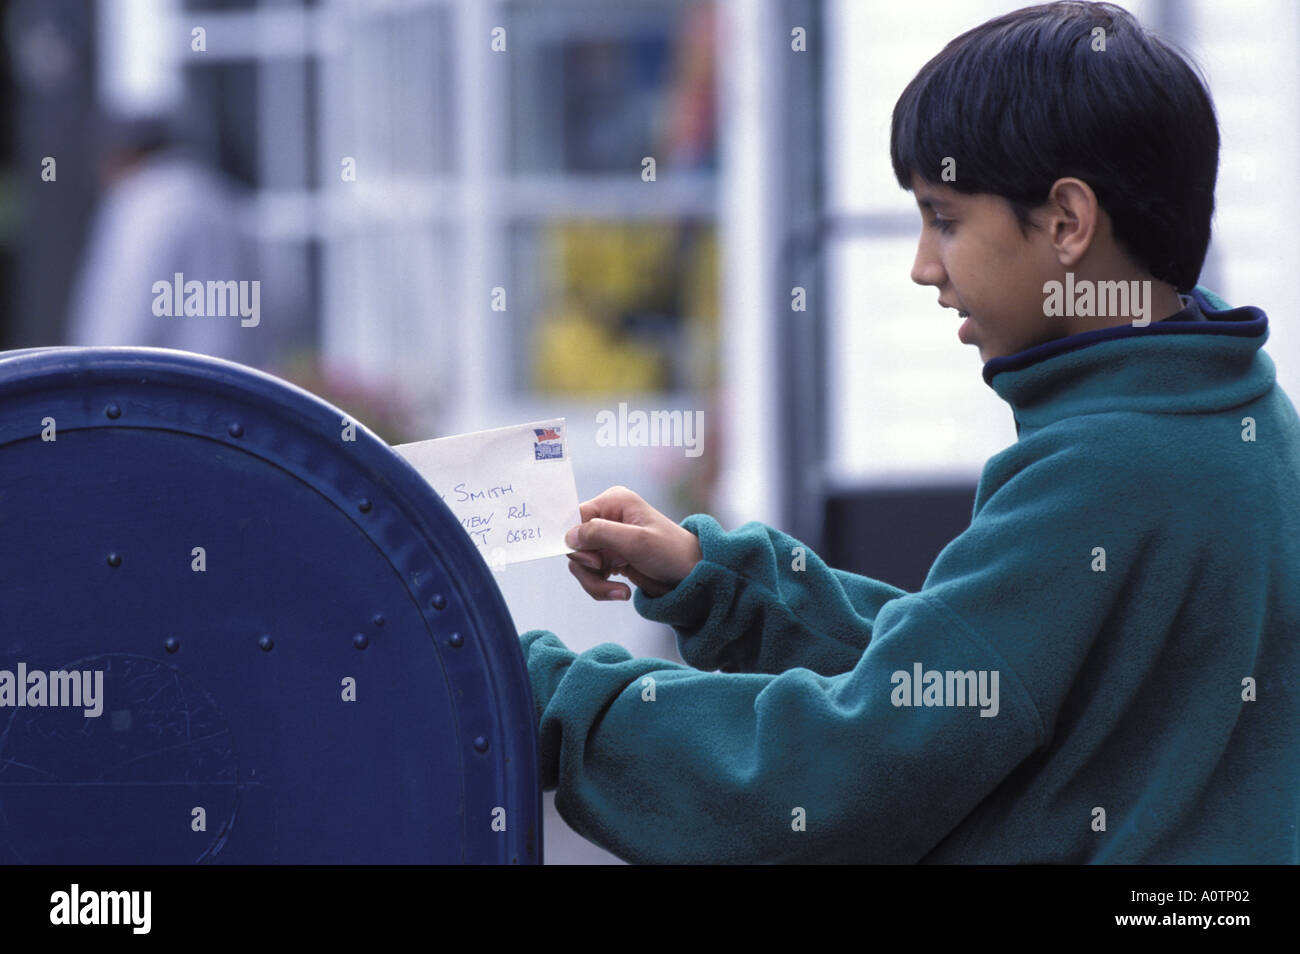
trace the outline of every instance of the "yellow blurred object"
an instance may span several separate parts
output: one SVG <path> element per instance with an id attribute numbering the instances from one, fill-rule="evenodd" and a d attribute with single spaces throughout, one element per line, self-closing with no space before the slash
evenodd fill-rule
<path id="1" fill-rule="evenodd" d="M 549 301 L 538 324 L 532 348 L 534 385 L 539 391 L 594 395 L 633 390 L 653 391 L 682 386 L 708 388 L 716 382 L 717 344 L 717 230 L 685 223 L 634 222 L 625 224 L 579 220 L 551 224 L 543 230 Z"/>
<path id="2" fill-rule="evenodd" d="M 694 253 L 689 259 L 684 278 L 683 299 L 684 317 L 687 322 L 687 337 L 689 353 L 690 379 L 694 387 L 705 391 L 717 385 L 720 359 L 718 352 L 718 246 L 716 229 L 709 227 L 696 233 Z"/>
<path id="3" fill-rule="evenodd" d="M 555 254 L 560 258 L 561 293 L 596 302 L 603 306 L 629 307 L 651 296 L 663 283 L 671 267 L 675 229 L 673 225 L 644 223 L 626 226 L 601 223 L 579 222 L 555 226 L 550 230 Z"/>
<path id="4" fill-rule="evenodd" d="M 662 387 L 664 375 L 661 357 L 654 349 L 619 341 L 600 323 L 574 307 L 565 311 L 546 316 L 538 326 L 536 346 L 531 350 L 535 357 L 534 378 L 539 391 L 595 395 L 632 390 L 654 390 Z"/>

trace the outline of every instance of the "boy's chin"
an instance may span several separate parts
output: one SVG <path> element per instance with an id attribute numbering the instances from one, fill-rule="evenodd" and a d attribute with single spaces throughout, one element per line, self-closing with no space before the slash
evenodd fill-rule
<path id="1" fill-rule="evenodd" d="M 978 352 L 981 362 L 986 363 L 993 359 L 1017 353 L 1023 349 L 1012 345 L 979 340 L 970 342 Z"/>

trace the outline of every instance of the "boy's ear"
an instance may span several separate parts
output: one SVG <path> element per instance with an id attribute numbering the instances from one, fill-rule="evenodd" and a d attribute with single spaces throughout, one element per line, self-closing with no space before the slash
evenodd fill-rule
<path id="1" fill-rule="evenodd" d="M 1045 205 L 1045 230 L 1062 266 L 1068 269 L 1076 265 L 1081 260 L 1098 236 L 1101 209 L 1094 192 L 1088 184 L 1077 178 L 1068 177 L 1057 180 L 1053 185 Z"/>

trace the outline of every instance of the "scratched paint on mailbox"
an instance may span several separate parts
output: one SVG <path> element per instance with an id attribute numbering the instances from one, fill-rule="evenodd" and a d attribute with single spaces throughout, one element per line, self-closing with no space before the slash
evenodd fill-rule
<path id="1" fill-rule="evenodd" d="M 393 450 L 403 456 L 431 485 L 460 522 L 490 567 L 567 554 L 571 550 L 563 541 L 566 531 L 580 522 L 579 504 L 568 446 L 565 420 L 561 418 L 393 446 Z"/>

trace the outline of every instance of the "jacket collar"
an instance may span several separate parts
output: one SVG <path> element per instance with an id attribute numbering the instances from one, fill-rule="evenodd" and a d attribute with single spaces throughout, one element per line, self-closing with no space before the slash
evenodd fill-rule
<path id="1" fill-rule="evenodd" d="M 1012 355 L 991 359 L 984 367 L 984 379 L 1013 409 L 1019 434 L 1023 425 L 1035 430 L 1057 420 L 1081 414 L 1126 410 L 1171 413 L 1203 413 L 1240 405 L 1261 396 L 1272 387 L 1277 373 L 1270 357 L 1260 350 L 1268 336 L 1267 316 L 1257 307 L 1219 308 L 1221 300 L 1208 298 L 1198 286 L 1183 298 L 1187 308 L 1172 317 L 1141 327 L 1126 325 L 1091 331 L 1047 342 Z"/>

